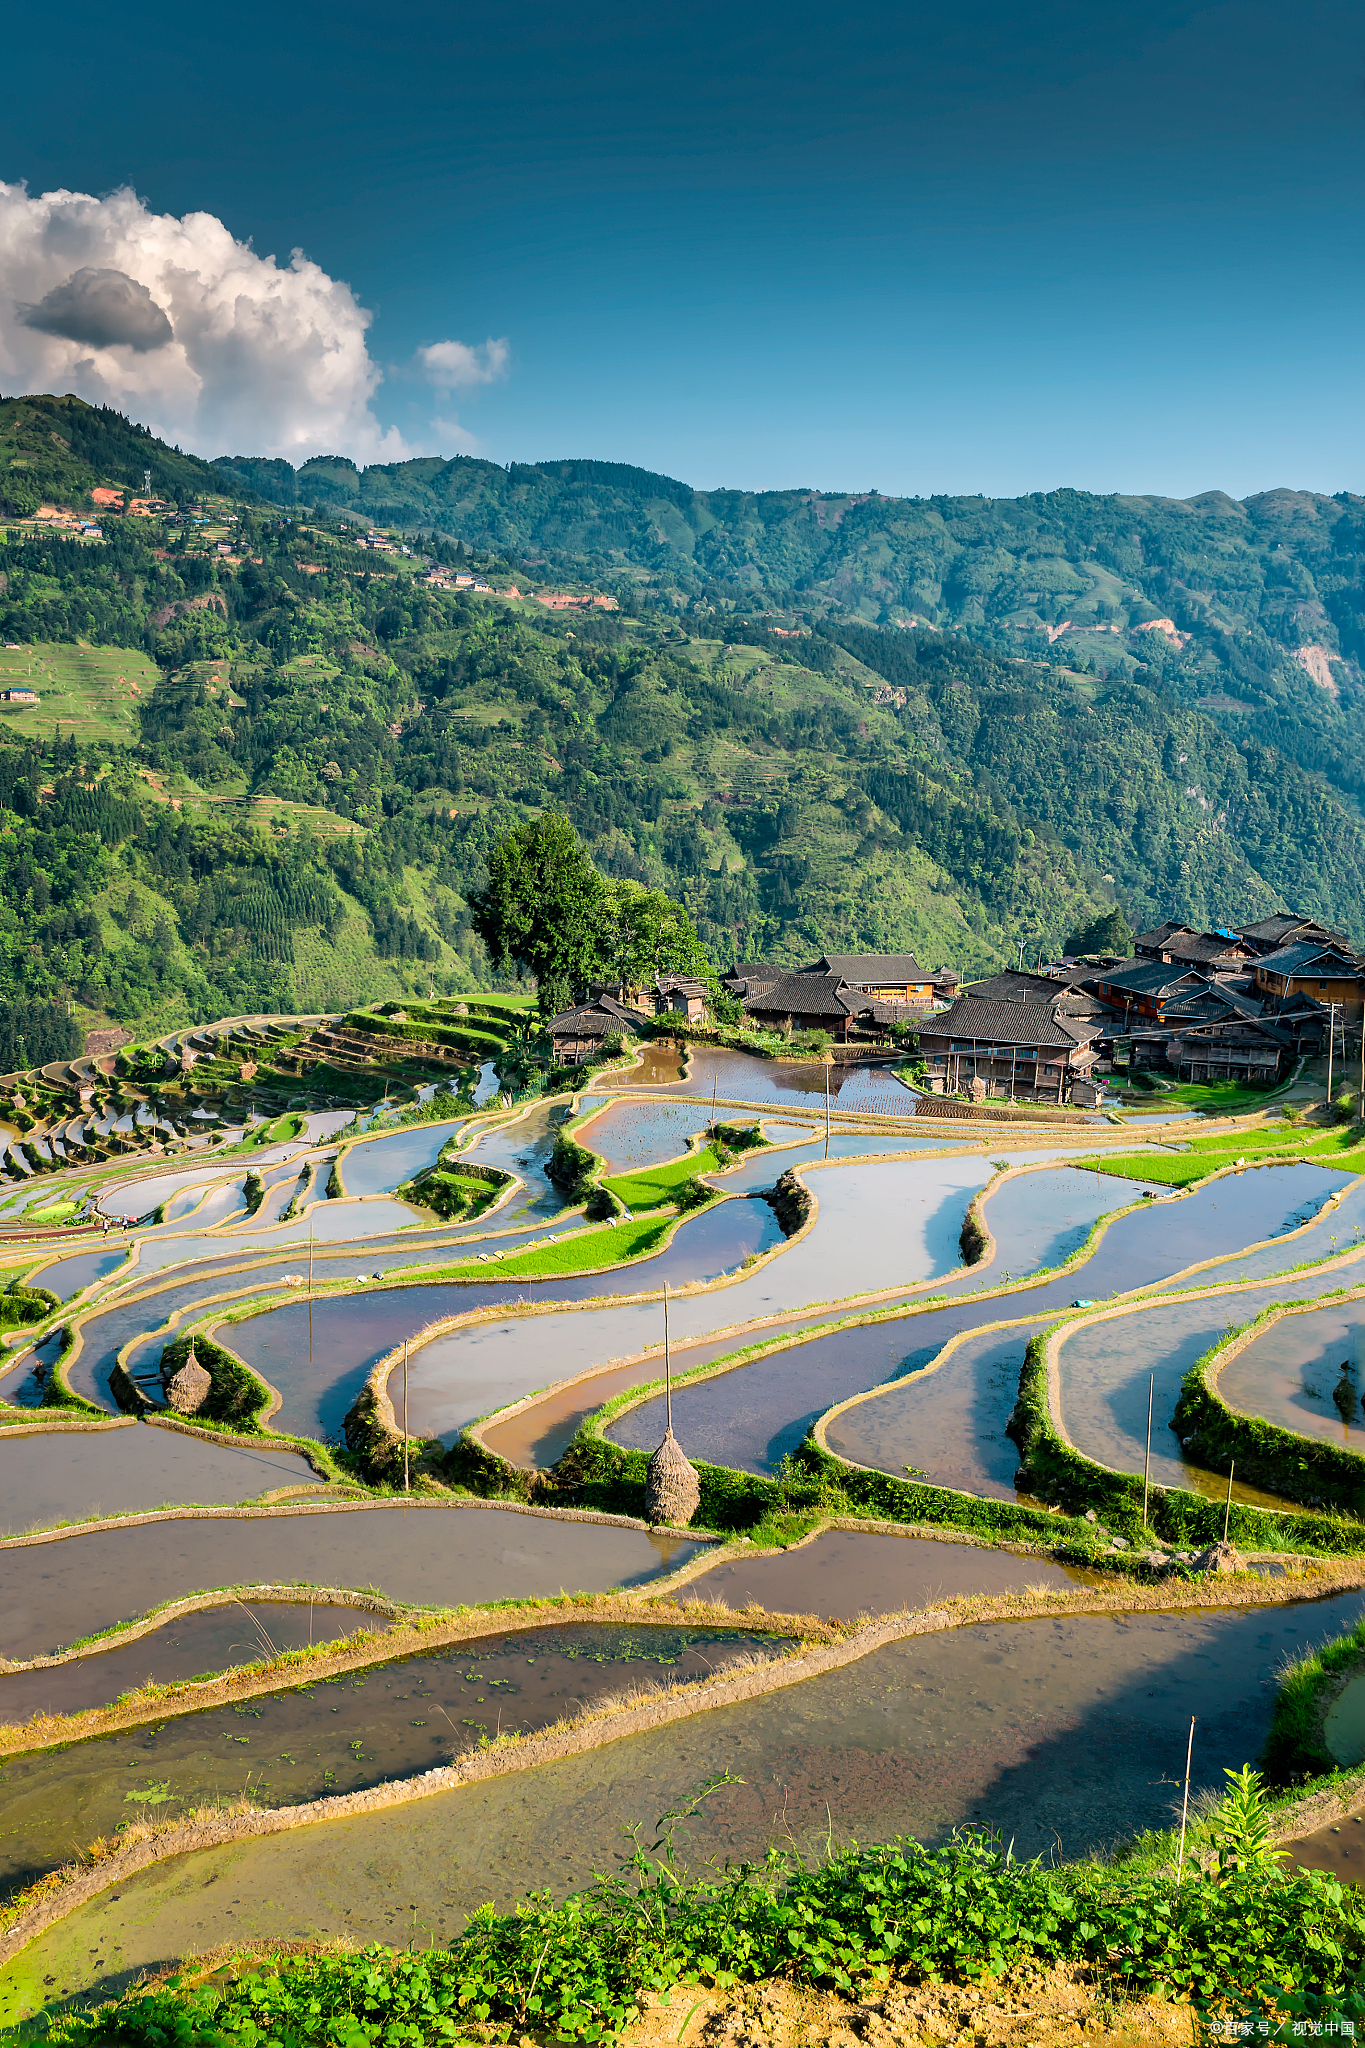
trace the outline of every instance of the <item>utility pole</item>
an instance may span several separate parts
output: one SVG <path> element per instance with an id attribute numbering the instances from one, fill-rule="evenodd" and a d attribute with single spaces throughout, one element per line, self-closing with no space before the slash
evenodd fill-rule
<path id="1" fill-rule="evenodd" d="M 313 1290 L 314 1286 L 313 1273 L 314 1250 L 313 1221 L 310 1215 L 309 1224 L 309 1266 L 308 1299 L 309 1351 L 310 1370 L 313 1363 Z"/>
<path id="2" fill-rule="evenodd" d="M 409 1478 L 408 1398 L 408 1341 L 405 1337 L 403 1357 L 403 1427 L 404 1449 L 404 1490 L 406 1496 L 410 1491 Z"/>
<path id="3" fill-rule="evenodd" d="M 832 1057 L 827 1054 L 825 1068 L 825 1106 L 826 1110 L 824 1158 L 827 1162 L 829 1156 L 830 1134 L 830 1066 L 832 1062 Z"/>
<path id="4" fill-rule="evenodd" d="M 1327 1101 L 1330 1106 L 1332 1093 L 1333 1057 L 1334 1051 L 1335 1029 L 1335 1015 L 1338 1005 L 1334 1002 L 1328 1004 L 1329 1016 L 1329 1033 L 1327 1087 Z"/>

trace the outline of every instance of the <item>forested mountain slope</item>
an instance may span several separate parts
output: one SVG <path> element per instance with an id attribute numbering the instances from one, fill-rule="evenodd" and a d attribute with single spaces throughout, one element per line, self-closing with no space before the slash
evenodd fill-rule
<path id="1" fill-rule="evenodd" d="M 821 950 L 902 949 L 967 973 L 1012 955 L 1019 940 L 1048 950 L 1117 899 L 1135 924 L 1169 914 L 1224 924 L 1290 902 L 1364 938 L 1365 834 L 1356 808 L 1354 672 L 1329 671 L 1337 696 L 1287 658 L 1273 671 L 1279 711 L 1234 697 L 1225 647 L 1221 696 L 1244 711 L 1201 711 L 1202 680 L 1162 632 L 1136 636 L 1145 659 L 1072 666 L 982 634 L 877 627 L 827 603 L 806 630 L 718 592 L 683 610 L 646 591 L 620 614 L 557 616 L 534 603 L 431 586 L 421 554 L 361 554 L 344 519 L 212 499 L 199 464 L 162 491 L 187 513 L 161 521 L 107 515 L 97 545 L 13 522 L 0 555 L 0 639 L 30 654 L 86 641 L 145 651 L 160 678 L 130 700 L 136 743 L 53 729 L 48 712 L 0 710 L 1 998 L 73 996 L 87 1015 L 169 1024 L 192 1012 L 335 1006 L 416 986 L 471 990 L 489 975 L 465 905 L 497 834 L 544 807 L 568 814 L 603 871 L 663 887 L 685 901 L 718 961 L 767 955 L 795 963 Z M 1323 764 L 1298 762 L 1314 732 L 1303 707 L 1322 704 Z M 238 492 L 271 480 L 239 464 Z M 1273 715 L 1294 729 L 1279 746 L 1267 726 Z"/>

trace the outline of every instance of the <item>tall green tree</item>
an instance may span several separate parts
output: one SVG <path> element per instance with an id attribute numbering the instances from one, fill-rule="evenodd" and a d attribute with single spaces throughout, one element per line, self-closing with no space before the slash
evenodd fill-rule
<path id="1" fill-rule="evenodd" d="M 687 912 L 661 891 L 648 889 L 637 882 L 625 880 L 606 884 L 609 902 L 609 927 L 604 935 L 614 977 L 631 986 L 649 983 L 660 974 L 681 974 L 714 982 L 715 971 Z"/>
<path id="2" fill-rule="evenodd" d="M 469 898 L 472 921 L 496 965 L 504 970 L 518 963 L 536 974 L 540 1015 L 548 1018 L 564 1008 L 590 979 L 607 977 L 611 965 L 606 943 L 611 921 L 609 890 L 589 858 L 568 819 L 551 811 L 503 835 L 488 857 L 488 884 Z"/>

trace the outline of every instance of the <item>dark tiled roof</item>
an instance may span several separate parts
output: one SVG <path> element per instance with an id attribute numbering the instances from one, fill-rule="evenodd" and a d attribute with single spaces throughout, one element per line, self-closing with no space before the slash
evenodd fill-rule
<path id="1" fill-rule="evenodd" d="M 1088 978 L 1088 983 L 1101 984 L 1127 994 L 1158 995 L 1169 989 L 1173 992 L 1186 984 L 1206 980 L 1195 969 L 1158 961 L 1142 960 L 1124 968 L 1095 970 Z"/>
<path id="2" fill-rule="evenodd" d="M 1168 921 L 1150 931 L 1138 934 L 1133 941 L 1136 948 L 1157 948 L 1164 947 L 1169 939 L 1176 934 L 1191 934 L 1193 929 L 1175 921 Z"/>
<path id="3" fill-rule="evenodd" d="M 1071 1047 L 1094 1035 L 1088 1031 L 1075 1029 L 1070 1023 L 1053 1015 L 1051 1010 L 1039 1003 L 984 1000 L 974 996 L 961 997 L 948 1010 L 930 1020 L 922 1036 L 971 1039 L 989 1043 Z"/>
<path id="4" fill-rule="evenodd" d="M 552 1019 L 547 1027 L 551 1035 L 591 1036 L 595 1029 L 612 1030 L 624 1028 L 637 1029 L 645 1019 L 609 996 L 603 996 L 594 1001 L 574 1006 Z"/>
<path id="5" fill-rule="evenodd" d="M 858 991 L 846 989 L 842 974 L 803 971 L 785 974 L 770 988 L 745 998 L 743 1006 L 747 1011 L 797 1016 L 826 1016 L 836 1020 L 865 1013 L 868 1000 Z"/>
<path id="6" fill-rule="evenodd" d="M 1232 942 L 1210 934 L 1190 934 L 1178 933 L 1165 942 L 1164 950 L 1170 954 L 1173 961 L 1185 961 L 1197 964 L 1210 964 L 1221 961 L 1234 962 L 1244 958 L 1248 949 L 1237 942 Z"/>
<path id="7" fill-rule="evenodd" d="M 978 1000 L 1003 1001 L 1023 1000 L 1053 1003 L 1065 991 L 1066 985 L 1044 975 L 1023 971 L 1009 970 L 969 985 L 962 993 Z"/>
<path id="8" fill-rule="evenodd" d="M 1358 964 L 1348 953 L 1314 940 L 1289 945 L 1261 957 L 1256 964 L 1258 968 L 1286 976 L 1304 975 L 1319 963 L 1326 963 L 1322 978 L 1331 978 L 1333 973 L 1351 973 L 1359 971 Z"/>
<path id="9" fill-rule="evenodd" d="M 848 956 L 826 955 L 801 971 L 809 973 L 833 973 L 852 983 L 862 982 L 896 984 L 931 980 L 931 976 L 912 955 L 852 955 Z"/>
<path id="10" fill-rule="evenodd" d="M 1296 938 L 1312 939 L 1320 943 L 1334 942 L 1345 945 L 1344 937 L 1318 921 L 1295 913 L 1276 914 L 1240 929 L 1240 936 L 1255 946 L 1268 948 L 1281 946 Z"/>

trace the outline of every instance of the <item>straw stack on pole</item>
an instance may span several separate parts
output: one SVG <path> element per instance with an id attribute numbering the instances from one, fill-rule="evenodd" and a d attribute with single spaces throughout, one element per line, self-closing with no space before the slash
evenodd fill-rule
<path id="1" fill-rule="evenodd" d="M 645 1518 L 650 1524 L 684 1527 L 689 1524 L 699 1505 L 700 1489 L 696 1474 L 674 1437 L 671 1410 L 671 1368 L 669 1338 L 668 1287 L 664 1284 L 665 1339 L 666 1435 L 648 1464 L 645 1499 Z"/>

